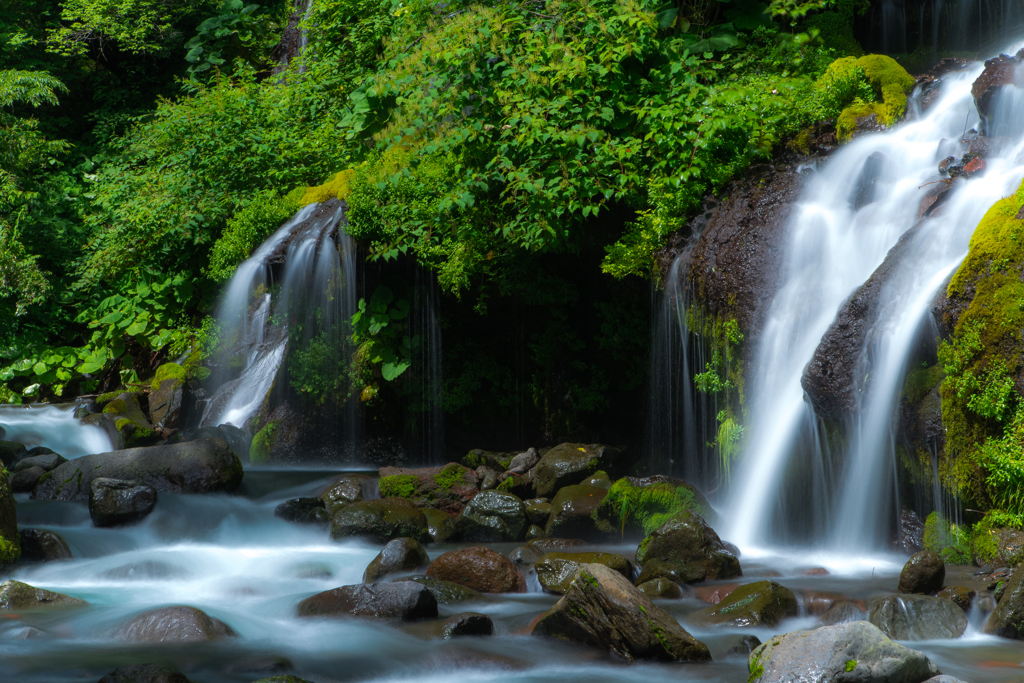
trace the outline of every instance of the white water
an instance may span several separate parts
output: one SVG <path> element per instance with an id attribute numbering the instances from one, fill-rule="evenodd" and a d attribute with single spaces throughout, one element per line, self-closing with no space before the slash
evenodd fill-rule
<path id="1" fill-rule="evenodd" d="M 113 447 L 109 438 L 101 427 L 83 424 L 74 416 L 75 406 L 37 405 L 0 405 L 0 440 L 12 441 L 25 444 L 28 449 L 38 446 L 47 447 L 66 458 L 71 459 L 92 454 L 112 451 Z"/>

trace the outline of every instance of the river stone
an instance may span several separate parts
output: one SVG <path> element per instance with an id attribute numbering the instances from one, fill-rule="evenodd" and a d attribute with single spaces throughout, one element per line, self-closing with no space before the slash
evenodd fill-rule
<path id="1" fill-rule="evenodd" d="M 10 467 L 19 457 L 23 457 L 28 449 L 23 443 L 0 440 L 0 461 L 6 467 Z"/>
<path id="2" fill-rule="evenodd" d="M 502 555 L 484 546 L 473 546 L 446 552 L 434 560 L 427 569 L 428 578 L 454 582 L 482 593 L 497 593 L 522 592 L 525 588 L 525 583 L 514 564 Z"/>
<path id="3" fill-rule="evenodd" d="M 961 608 L 966 613 L 969 611 L 977 594 L 975 590 L 964 586 L 952 586 L 943 589 L 937 593 L 937 597 L 949 600 Z"/>
<path id="4" fill-rule="evenodd" d="M 186 372 L 182 366 L 176 363 L 166 363 L 157 368 L 151 387 L 149 398 L 150 421 L 157 427 L 170 430 L 178 427 L 182 409 L 185 388 Z"/>
<path id="5" fill-rule="evenodd" d="M 145 612 L 132 619 L 114 633 L 114 639 L 132 642 L 159 643 L 188 643 L 216 641 L 226 637 L 233 637 L 237 634 L 225 623 L 208 615 L 199 609 L 188 606 L 170 606 Z"/>
<path id="6" fill-rule="evenodd" d="M 379 468 L 379 485 L 381 497 L 399 497 L 408 499 L 418 508 L 434 508 L 453 514 L 459 513 L 465 505 L 479 493 L 479 479 L 475 471 L 455 463 L 449 463 L 440 468 L 422 468 L 416 469 L 389 467 Z"/>
<path id="7" fill-rule="evenodd" d="M 748 660 L 749 683 L 892 683 L 920 683 L 938 674 L 938 669 L 924 654 L 892 641 L 876 627 L 864 620 L 774 636 L 752 652 Z"/>
<path id="8" fill-rule="evenodd" d="M 864 621 L 867 617 L 867 613 L 865 609 L 856 603 L 849 601 L 840 601 L 833 604 L 822 616 L 821 620 L 824 625 L 835 625 L 855 621 Z"/>
<path id="9" fill-rule="evenodd" d="M 0 585 L 0 610 L 9 611 L 21 611 L 39 608 L 68 607 L 85 606 L 87 602 L 77 598 L 35 587 L 17 580 L 8 580 Z"/>
<path id="10" fill-rule="evenodd" d="M 92 481 L 98 478 L 131 479 L 145 484 L 162 493 L 207 493 L 233 491 L 240 485 L 243 474 L 241 462 L 223 439 L 205 438 L 173 445 L 142 447 L 85 456 L 70 461 L 53 470 L 50 475 L 38 484 L 31 497 L 43 500 L 82 500 L 88 498 Z"/>
<path id="11" fill-rule="evenodd" d="M 639 582 L 644 582 L 660 576 L 682 583 L 691 583 L 696 581 L 729 579 L 742 575 L 739 560 L 726 550 L 717 534 L 704 520 L 701 516 L 692 511 L 684 511 L 675 516 L 646 537 L 639 545 L 635 559 L 644 566 Z M 660 571 L 655 574 L 646 565 L 651 561 L 661 562 Z"/>
<path id="12" fill-rule="evenodd" d="M 580 484 L 601 488 L 606 490 L 610 489 L 613 483 L 607 473 L 599 470 L 598 472 L 584 479 Z"/>
<path id="13" fill-rule="evenodd" d="M 557 536 L 597 540 L 608 535 L 598 530 L 593 514 L 608 494 L 607 489 L 595 486 L 581 484 L 560 488 L 551 503 L 552 510 L 545 529 L 548 536 Z"/>
<path id="14" fill-rule="evenodd" d="M 683 592 L 679 585 L 675 582 L 665 578 L 657 578 L 640 584 L 636 587 L 649 598 L 672 599 L 681 599 L 683 596 Z"/>
<path id="15" fill-rule="evenodd" d="M 517 565 L 532 565 L 545 554 L 534 547 L 523 545 L 515 548 L 507 554 L 508 559 Z"/>
<path id="16" fill-rule="evenodd" d="M 535 524 L 531 524 L 528 528 L 525 534 L 525 539 L 529 541 L 535 539 L 542 539 L 547 537 L 546 531 L 541 527 Z"/>
<path id="17" fill-rule="evenodd" d="M 404 621 L 433 618 L 438 615 L 437 600 L 427 587 L 414 582 L 398 582 L 379 584 L 363 584 L 344 586 L 314 595 L 301 601 L 296 609 L 299 617 L 335 616 L 348 615 L 360 617 L 387 619 L 400 619 Z"/>
<path id="18" fill-rule="evenodd" d="M 404 537 L 390 540 L 380 552 L 369 564 L 364 572 L 363 581 L 367 583 L 373 583 L 390 574 L 414 571 L 429 565 L 430 561 L 426 551 L 419 542 L 411 538 Z"/>
<path id="19" fill-rule="evenodd" d="M 982 629 L 984 633 L 1007 638 L 1024 639 L 1024 564 L 1014 570 L 1005 584 L 1001 595 L 995 608 L 987 618 Z"/>
<path id="20" fill-rule="evenodd" d="M 945 567 L 942 558 L 938 553 L 924 549 L 912 556 L 902 569 L 898 586 L 898 591 L 902 593 L 931 595 L 942 589 L 945 576 Z"/>
<path id="21" fill-rule="evenodd" d="M 331 518 L 322 499 L 317 497 L 303 497 L 284 501 L 275 508 L 273 516 L 288 522 L 326 527 L 330 524 Z"/>
<path id="22" fill-rule="evenodd" d="M 587 542 L 579 539 L 571 538 L 545 537 L 547 538 L 533 539 L 526 543 L 527 546 L 538 550 L 543 554 L 553 552 L 566 551 L 581 547 L 588 546 Z"/>
<path id="23" fill-rule="evenodd" d="M 563 443 L 551 449 L 544 455 L 533 469 L 533 479 L 537 497 L 550 497 L 565 486 L 577 484 L 586 477 L 600 470 L 618 475 L 626 466 L 622 450 L 609 446 L 594 444 Z"/>
<path id="24" fill-rule="evenodd" d="M 21 553 L 16 508 L 8 473 L 4 467 L 0 467 L 0 567 L 18 560 Z"/>
<path id="25" fill-rule="evenodd" d="M 488 490 L 480 493 L 467 503 L 455 520 L 456 531 L 464 541 L 491 543 L 523 540 L 526 527 L 526 517 L 523 503 L 516 495 L 495 490 Z"/>
<path id="26" fill-rule="evenodd" d="M 445 543 L 456 535 L 455 521 L 449 513 L 435 509 L 427 508 L 421 510 L 427 521 L 427 530 L 431 540 L 435 543 Z"/>
<path id="27" fill-rule="evenodd" d="M 595 552 L 575 553 L 556 552 L 546 554 L 537 560 L 534 566 L 541 586 L 547 591 L 564 595 L 581 567 L 590 564 L 598 564 L 606 566 L 618 572 L 627 579 L 632 579 L 632 567 L 629 561 L 624 557 L 616 554 Z"/>
<path id="28" fill-rule="evenodd" d="M 367 478 L 363 475 L 343 474 L 334 479 L 319 495 L 325 505 L 327 512 L 332 515 L 344 506 L 364 500 L 363 485 Z"/>
<path id="29" fill-rule="evenodd" d="M 545 526 L 551 514 L 553 508 L 548 499 L 544 498 L 536 498 L 524 501 L 525 512 L 529 523 L 534 525 Z"/>
<path id="30" fill-rule="evenodd" d="M 43 468 L 36 466 L 14 472 L 10 477 L 10 486 L 13 492 L 20 493 L 31 492 L 46 473 Z"/>
<path id="31" fill-rule="evenodd" d="M 401 498 L 386 498 L 353 503 L 339 510 L 334 514 L 331 525 L 331 537 L 336 540 L 355 536 L 368 538 L 383 543 L 395 538 L 407 537 L 428 540 L 426 516 L 408 500 Z"/>
<path id="32" fill-rule="evenodd" d="M 485 491 L 495 489 L 499 483 L 498 472 L 490 467 L 482 465 L 474 469 L 478 477 L 480 490 Z"/>
<path id="33" fill-rule="evenodd" d="M 510 460 L 508 469 L 526 472 L 530 470 L 536 466 L 541 459 L 535 448 L 530 447 L 528 450 L 517 455 Z"/>
<path id="34" fill-rule="evenodd" d="M 773 581 L 766 580 L 756 582 L 739 587 L 731 592 L 717 604 L 700 611 L 692 616 L 695 621 L 706 624 L 728 625 L 735 627 L 763 626 L 773 627 L 786 618 L 798 616 L 798 601 L 793 591 Z"/>
<path id="35" fill-rule="evenodd" d="M 485 599 L 484 595 L 475 590 L 450 581 L 430 579 L 424 576 L 398 578 L 394 582 L 401 582 L 412 581 L 424 586 L 433 594 L 438 604 L 447 604 L 464 601 L 479 601 Z"/>
<path id="36" fill-rule="evenodd" d="M 679 625 L 675 618 L 657 606 L 617 571 L 600 564 L 590 564 L 581 567 L 565 594 L 533 627 L 533 634 L 579 643 L 602 649 L 630 662 L 640 659 L 654 659 L 666 661 L 709 661 L 711 656 L 707 646 L 696 640 Z"/>
<path id="37" fill-rule="evenodd" d="M 45 471 L 50 471 L 69 461 L 56 453 L 51 452 L 19 458 L 10 469 L 11 472 L 19 472 L 34 467 L 38 467 Z"/>
<path id="38" fill-rule="evenodd" d="M 72 558 L 73 556 L 67 544 L 60 536 L 53 532 L 40 529 L 26 528 L 19 531 L 21 550 L 21 561 L 33 562 L 58 561 Z"/>
<path id="39" fill-rule="evenodd" d="M 868 621 L 879 628 L 889 637 L 896 640 L 915 640 L 954 639 L 963 634 L 967 626 L 967 620 L 962 609 L 949 600 L 935 597 L 918 595 L 893 595 L 871 599 L 868 604 Z"/>
<path id="40" fill-rule="evenodd" d="M 120 480 L 100 477 L 91 481 L 91 494 L 89 500 L 89 511 L 94 525 L 98 527 L 120 526 L 136 523 L 152 512 L 157 501 L 157 493 L 153 488 L 135 481 Z"/>
<path id="41" fill-rule="evenodd" d="M 493 635 L 494 631 L 493 623 L 490 617 L 485 614 L 470 612 L 453 615 L 446 619 L 442 624 L 441 630 L 442 638 L 447 639 L 460 636 L 488 636 Z"/>
<path id="42" fill-rule="evenodd" d="M 141 664 L 120 667 L 109 673 L 99 680 L 98 683 L 190 683 L 189 679 L 183 674 L 172 667 L 153 664 Z"/>

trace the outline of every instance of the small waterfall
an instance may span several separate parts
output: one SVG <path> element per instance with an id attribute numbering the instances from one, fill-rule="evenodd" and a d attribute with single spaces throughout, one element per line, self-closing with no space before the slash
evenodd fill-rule
<path id="1" fill-rule="evenodd" d="M 272 71 L 272 75 L 278 75 L 285 71 L 294 60 L 299 59 L 305 54 L 308 46 L 308 24 L 314 5 L 313 0 L 295 0 L 293 9 L 280 41 L 273 51 L 277 64 Z M 300 64 L 299 72 L 303 73 L 307 70 L 307 66 L 304 62 Z"/>
<path id="2" fill-rule="evenodd" d="M 43 446 L 69 459 L 114 450 L 109 438 L 101 427 L 84 424 L 74 416 L 76 406 L 44 405 L 1 405 L 0 410 L 0 440 L 19 442 L 29 448 Z"/>

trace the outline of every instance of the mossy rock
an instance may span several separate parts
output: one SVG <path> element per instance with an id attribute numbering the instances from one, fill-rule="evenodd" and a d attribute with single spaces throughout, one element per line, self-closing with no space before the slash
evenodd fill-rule
<path id="1" fill-rule="evenodd" d="M 84 606 L 87 602 L 77 598 L 35 587 L 17 580 L 6 580 L 0 587 L 0 610 L 7 611 L 20 611 L 45 608 L 62 608 Z"/>
<path id="2" fill-rule="evenodd" d="M 254 436 L 250 446 L 249 457 L 250 462 L 254 464 L 261 464 L 271 461 L 274 446 L 278 429 L 282 421 L 280 420 L 271 420 L 266 423 L 262 429 Z"/>
<path id="3" fill-rule="evenodd" d="M 641 537 L 651 533 L 681 512 L 693 511 L 706 520 L 713 519 L 714 512 L 700 491 L 685 481 L 662 476 L 640 478 L 629 477 L 620 479 L 611 486 L 607 496 L 593 515 L 599 529 L 608 533 L 616 533 L 626 537 Z"/>
<path id="4" fill-rule="evenodd" d="M 580 569 L 586 564 L 600 564 L 615 570 L 627 579 L 632 580 L 632 565 L 625 557 L 613 553 L 591 552 L 575 553 L 556 552 L 543 555 L 534 563 L 534 568 L 541 586 L 547 591 L 559 594 L 564 594 Z"/>
<path id="5" fill-rule="evenodd" d="M 480 601 L 486 599 L 484 594 L 465 586 L 449 581 L 434 579 L 423 576 L 412 577 L 397 579 L 396 582 L 405 581 L 414 581 L 426 587 L 434 596 L 438 604 L 448 604 L 465 601 Z"/>
<path id="6" fill-rule="evenodd" d="M 337 173 L 326 182 L 318 186 L 304 188 L 299 202 L 300 206 L 304 206 L 314 203 L 321 203 L 330 199 L 345 199 L 351 192 L 355 171 L 350 168 Z"/>
<path id="7" fill-rule="evenodd" d="M 527 524 L 524 504 L 516 495 L 494 490 L 482 492 L 469 501 L 455 520 L 455 528 L 462 540 L 469 542 L 493 543 L 523 540 Z"/>
<path id="8" fill-rule="evenodd" d="M 533 470 L 533 480 L 538 498 L 552 496 L 563 487 L 576 484 L 599 471 L 604 471 L 611 476 L 621 476 L 628 465 L 622 449 L 599 444 L 564 443 L 556 446 L 545 453 Z"/>
<path id="9" fill-rule="evenodd" d="M 970 536 L 967 530 L 950 522 L 938 512 L 931 512 L 926 519 L 923 534 L 923 543 L 925 550 L 938 553 L 945 563 L 962 565 L 971 563 L 971 547 Z"/>
<path id="10" fill-rule="evenodd" d="M 691 617 L 696 623 L 748 627 L 756 626 L 773 627 L 784 619 L 797 616 L 799 611 L 797 598 L 791 590 L 773 581 L 766 580 L 745 585 L 732 591 L 719 603 L 698 612 Z"/>
<path id="11" fill-rule="evenodd" d="M 143 410 L 135 393 L 131 392 L 121 392 L 118 396 L 107 402 L 103 409 L 103 414 L 108 416 L 114 420 L 116 430 L 122 435 L 124 448 L 128 448 L 152 445 L 158 441 L 159 437 Z"/>
<path id="12" fill-rule="evenodd" d="M 437 509 L 453 514 L 459 513 L 468 502 L 479 493 L 479 478 L 475 471 L 455 463 L 449 463 L 440 468 L 423 468 L 415 469 L 388 467 L 379 468 L 379 488 L 381 497 L 394 497 L 407 499 L 418 507 Z"/>
<path id="13" fill-rule="evenodd" d="M 669 578 L 680 583 L 692 583 L 696 581 L 733 578 L 742 575 L 739 560 L 726 549 L 717 534 L 699 515 L 692 511 L 686 511 L 677 515 L 643 539 L 638 548 L 635 559 L 643 566 L 639 582 L 661 577 Z"/>
<path id="14" fill-rule="evenodd" d="M 154 392 L 160 390 L 164 381 L 169 379 L 173 382 L 185 382 L 187 378 L 187 372 L 182 366 L 176 363 L 166 363 L 158 367 L 151 384 L 151 388 Z"/>
<path id="15" fill-rule="evenodd" d="M 342 508 L 334 514 L 331 524 L 331 537 L 336 540 L 352 537 L 362 537 L 384 543 L 396 538 L 407 537 L 423 542 L 430 541 L 425 515 L 407 500 L 400 498 L 386 498 L 375 500 L 356 502 Z"/>
<path id="16" fill-rule="evenodd" d="M 0 567 L 16 562 L 21 556 L 20 539 L 18 529 L 16 507 L 10 483 L 10 475 L 5 467 L 0 466 Z"/>
<path id="17" fill-rule="evenodd" d="M 518 453 L 514 452 L 496 452 L 479 449 L 473 449 L 462 458 L 462 464 L 467 467 L 474 469 L 481 466 L 487 466 L 499 472 L 503 472 L 507 470 L 511 461 Z"/>
<path id="18" fill-rule="evenodd" d="M 861 118 L 873 116 L 881 126 L 890 127 L 903 118 L 907 107 L 907 95 L 915 86 L 915 79 L 895 60 L 885 55 L 871 54 L 858 57 L 845 57 L 834 61 L 818 82 L 819 87 L 826 89 L 836 100 L 833 104 L 842 108 L 837 121 L 837 136 L 840 141 L 848 141 L 857 129 Z M 873 99 L 867 99 L 868 95 L 857 83 L 869 85 Z"/>

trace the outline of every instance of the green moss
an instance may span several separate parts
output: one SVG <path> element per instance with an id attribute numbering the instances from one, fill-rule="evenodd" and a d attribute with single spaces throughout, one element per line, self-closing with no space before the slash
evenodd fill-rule
<path id="1" fill-rule="evenodd" d="M 355 174 L 354 170 L 349 169 L 337 173 L 331 179 L 319 186 L 305 188 L 299 200 L 299 206 L 305 206 L 312 203 L 319 203 L 334 198 L 343 199 L 347 197 L 351 191 L 353 181 Z"/>
<path id="2" fill-rule="evenodd" d="M 641 532 L 645 537 L 681 512 L 691 510 L 703 516 L 706 512 L 692 491 L 682 486 L 676 487 L 667 482 L 643 487 L 633 486 L 626 477 L 614 483 L 599 507 L 592 514 L 593 518 L 603 530 L 609 532 L 616 531 L 624 535 L 627 529 Z"/>
<path id="3" fill-rule="evenodd" d="M 973 527 L 971 534 L 971 539 L 970 544 L 973 557 L 977 563 L 984 564 L 991 563 L 997 559 L 999 554 L 998 534 L 998 530 L 991 527 L 986 521 L 987 517 Z"/>
<path id="4" fill-rule="evenodd" d="M 839 59 L 832 63 L 816 84 L 824 91 L 823 97 L 827 109 L 839 112 L 836 126 L 838 140 L 848 141 L 856 129 L 858 118 L 874 115 L 880 124 L 890 127 L 903 118 L 907 105 L 907 94 L 914 88 L 915 80 L 899 63 L 885 55 L 872 54 L 857 58 L 847 57 Z"/>
<path id="5" fill-rule="evenodd" d="M 852 672 L 856 668 L 857 664 L 856 660 L 851 659 L 847 661 L 844 668 L 846 673 Z"/>
<path id="6" fill-rule="evenodd" d="M 101 394 L 95 399 L 97 403 L 101 406 L 103 406 L 119 396 L 123 392 L 119 391 L 114 391 Z"/>
<path id="7" fill-rule="evenodd" d="M 153 391 L 159 391 L 162 380 L 178 380 L 185 381 L 187 376 L 186 370 L 180 365 L 176 363 L 167 363 L 160 366 L 157 370 L 151 385 Z"/>
<path id="8" fill-rule="evenodd" d="M 919 402 L 941 382 L 945 375 L 944 369 L 939 363 L 930 367 L 917 370 L 908 373 L 903 390 L 903 396 L 908 403 L 915 404 Z"/>
<path id="9" fill-rule="evenodd" d="M 971 550 L 970 537 L 966 530 L 959 526 L 951 523 L 944 517 L 937 512 L 933 512 L 928 515 L 924 527 L 923 541 L 925 549 L 941 554 L 945 562 L 953 564 L 971 564 Z"/>
<path id="10" fill-rule="evenodd" d="M 275 442 L 275 435 L 280 424 L 280 420 L 271 420 L 254 436 L 250 446 L 249 459 L 254 464 L 264 463 L 270 460 L 273 446 Z"/>
<path id="11" fill-rule="evenodd" d="M 453 487 L 464 483 L 465 470 L 460 466 L 454 463 L 450 463 L 443 468 L 438 474 L 434 475 L 434 481 L 437 487 L 447 492 Z"/>
<path id="12" fill-rule="evenodd" d="M 124 414 L 128 412 L 128 406 L 126 400 L 122 398 L 116 398 L 109 401 L 103 410 L 103 413 L 112 414 Z"/>
<path id="13" fill-rule="evenodd" d="M 414 475 L 393 475 L 380 478 L 379 483 L 380 496 L 383 498 L 392 497 L 397 497 L 409 499 L 415 497 L 419 487 L 419 478 Z"/>
<path id="14" fill-rule="evenodd" d="M 118 431 L 123 432 L 125 428 L 130 426 L 134 424 L 131 419 L 123 418 L 118 418 L 115 422 L 115 426 Z"/>

